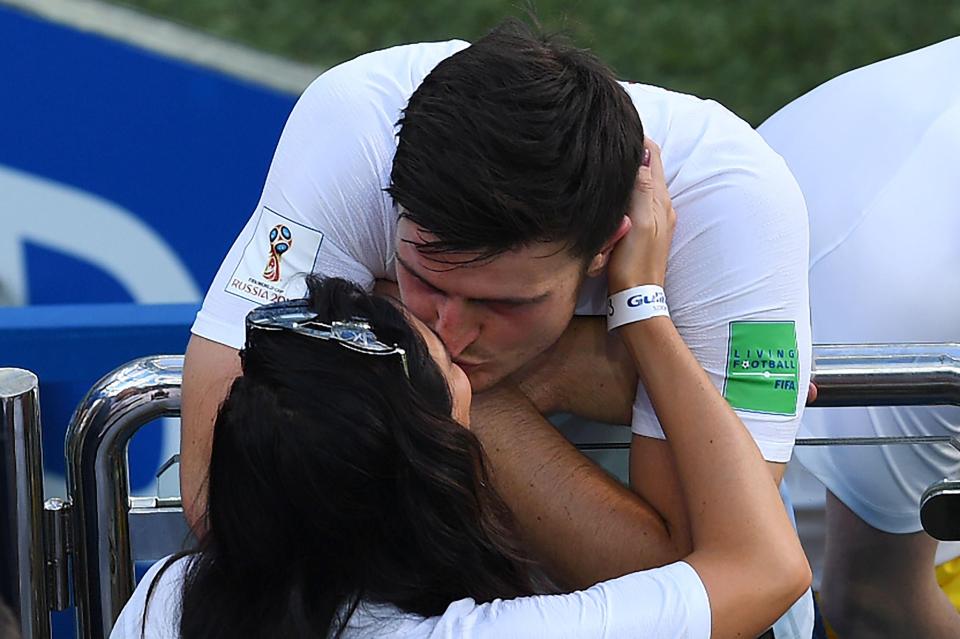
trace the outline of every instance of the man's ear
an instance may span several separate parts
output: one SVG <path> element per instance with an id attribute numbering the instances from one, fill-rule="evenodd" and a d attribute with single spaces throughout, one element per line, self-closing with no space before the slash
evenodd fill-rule
<path id="1" fill-rule="evenodd" d="M 599 275 L 607 265 L 611 253 L 616 244 L 631 228 L 631 223 L 629 217 L 624 215 L 618 228 L 603 245 L 598 253 L 591 258 L 586 271 L 587 276 L 593 277 Z"/>

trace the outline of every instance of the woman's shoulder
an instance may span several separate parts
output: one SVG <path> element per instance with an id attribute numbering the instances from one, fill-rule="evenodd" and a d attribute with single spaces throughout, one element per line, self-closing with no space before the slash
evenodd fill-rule
<path id="1" fill-rule="evenodd" d="M 192 556 L 179 557 L 169 556 L 155 563 L 142 578 L 130 599 L 124 607 L 110 635 L 110 639 L 178 639 L 179 633 L 180 603 L 183 579 Z M 144 610 L 148 611 L 145 625 L 144 623 Z"/>

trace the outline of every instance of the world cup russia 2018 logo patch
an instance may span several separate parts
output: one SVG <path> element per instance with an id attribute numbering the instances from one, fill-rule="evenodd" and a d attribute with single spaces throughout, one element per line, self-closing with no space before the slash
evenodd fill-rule
<path id="1" fill-rule="evenodd" d="M 282 215 L 264 206 L 258 216 L 252 220 L 254 227 L 248 236 L 239 258 L 239 262 L 223 289 L 230 294 L 256 304 L 263 304 L 302 297 L 306 294 L 304 275 L 314 270 L 324 236 L 322 232 L 293 219 Z"/>
<path id="2" fill-rule="evenodd" d="M 263 276 L 267 281 L 276 282 L 280 280 L 281 276 L 281 261 L 283 256 L 292 246 L 292 233 L 286 225 L 278 224 L 271 229 L 269 233 L 270 252 L 268 260 L 263 272 Z"/>

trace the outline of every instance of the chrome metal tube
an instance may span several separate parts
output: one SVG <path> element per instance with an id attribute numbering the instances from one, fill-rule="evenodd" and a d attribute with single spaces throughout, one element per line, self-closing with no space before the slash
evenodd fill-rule
<path id="1" fill-rule="evenodd" d="M 179 415 L 183 356 L 155 356 L 135 360 L 106 375 L 91 390 L 77 409 L 68 428 L 66 439 L 67 484 L 74 508 L 73 538 L 75 551 L 74 579 L 79 635 L 82 639 L 100 639 L 106 636 L 133 590 L 134 581 L 128 521 L 129 495 L 127 444 L 135 432 L 143 425 L 157 418 Z"/>
<path id="2" fill-rule="evenodd" d="M 69 558 L 73 551 L 70 539 L 70 518 L 73 506 L 62 498 L 49 498 L 44 504 L 46 560 L 47 568 L 47 588 L 50 610 L 55 611 L 65 610 L 69 605 Z"/>
<path id="3" fill-rule="evenodd" d="M 811 406 L 938 405 L 947 404 L 960 405 L 960 343 L 941 344 L 874 344 L 852 345 L 819 345 L 814 347 L 814 369 L 813 380 L 818 390 L 817 400 Z"/>
<path id="4" fill-rule="evenodd" d="M 809 407 L 871 406 L 890 405 L 960 405 L 960 343 L 937 344 L 873 344 L 851 345 L 815 345 L 813 350 L 814 360 L 812 380 L 818 388 L 817 400 Z M 888 438 L 866 437 L 826 438 L 806 438 L 797 440 L 797 445 L 810 446 L 902 444 L 916 445 L 935 444 L 958 446 L 958 439 L 945 431 L 943 436 Z M 625 450 L 629 448 L 629 437 L 620 442 L 578 441 L 578 447 L 591 450 Z"/>
<path id="5" fill-rule="evenodd" d="M 13 368 L 2 368 L 0 374 L 0 460 L 4 476 L 0 525 L 4 526 L 6 544 L 12 546 L 4 559 L 8 564 L 8 581 L 3 588 L 19 618 L 21 637 L 25 639 L 49 639 L 51 631 L 45 579 L 46 569 L 43 550 L 43 471 L 38 392 L 38 379 L 32 372 Z"/>

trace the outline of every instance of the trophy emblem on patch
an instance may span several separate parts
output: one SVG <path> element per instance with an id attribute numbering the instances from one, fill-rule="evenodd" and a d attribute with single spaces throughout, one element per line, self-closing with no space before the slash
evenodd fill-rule
<path id="1" fill-rule="evenodd" d="M 292 234 L 288 227 L 282 224 L 278 224 L 271 229 L 269 233 L 270 249 L 270 255 L 266 266 L 263 272 L 263 277 L 267 280 L 273 282 L 279 281 L 281 276 L 281 261 L 282 257 L 292 246 Z"/>

